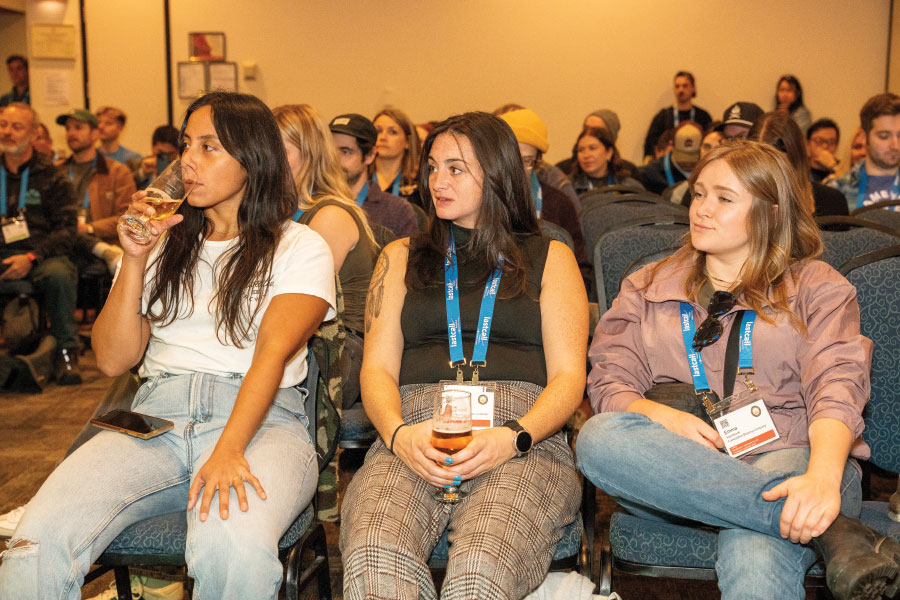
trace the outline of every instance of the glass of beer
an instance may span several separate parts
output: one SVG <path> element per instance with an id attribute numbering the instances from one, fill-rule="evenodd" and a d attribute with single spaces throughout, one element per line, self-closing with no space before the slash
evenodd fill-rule
<path id="1" fill-rule="evenodd" d="M 154 208 L 155 213 L 152 217 L 145 214 L 138 215 L 127 213 L 121 218 L 125 233 L 134 241 L 143 245 L 150 243 L 152 235 L 147 224 L 150 220 L 163 220 L 174 215 L 191 190 L 185 186 L 181 160 L 177 159 L 171 163 L 166 168 L 146 189 L 147 194 L 143 201 Z"/>
<path id="2" fill-rule="evenodd" d="M 451 456 L 463 449 L 472 441 L 471 393 L 463 390 L 452 390 L 444 389 L 435 399 L 433 417 L 433 429 L 431 443 L 434 448 Z M 434 496 L 436 500 L 446 503 L 456 503 L 466 495 L 457 486 L 451 485 L 435 492 Z M 444 463 L 438 461 L 439 466 L 446 467 Z"/>

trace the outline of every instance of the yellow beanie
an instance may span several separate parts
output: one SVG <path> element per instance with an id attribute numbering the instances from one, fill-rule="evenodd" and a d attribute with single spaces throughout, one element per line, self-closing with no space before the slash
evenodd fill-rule
<path id="1" fill-rule="evenodd" d="M 547 129 L 544 123 L 535 112 L 529 109 L 520 109 L 508 112 L 500 116 L 511 128 L 518 142 L 528 144 L 535 147 L 543 153 L 547 152 L 549 148 L 549 143 L 547 137 Z"/>

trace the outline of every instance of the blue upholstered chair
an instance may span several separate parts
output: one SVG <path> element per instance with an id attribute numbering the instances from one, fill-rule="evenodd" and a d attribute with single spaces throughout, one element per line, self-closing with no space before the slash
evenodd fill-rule
<path id="1" fill-rule="evenodd" d="M 876 222 L 889 227 L 900 230 L 900 200 L 886 200 L 857 208 L 850 212 L 850 216 L 859 219 Z"/>
<path id="2" fill-rule="evenodd" d="M 683 216 L 648 216 L 626 221 L 600 235 L 593 248 L 593 255 L 598 301 L 602 312 L 608 309 L 618 294 L 622 281 L 630 265 L 636 260 L 653 253 L 679 246 L 684 236 L 688 231 L 687 214 Z"/>
<path id="3" fill-rule="evenodd" d="M 869 403 L 864 414 L 866 426 L 863 437 L 872 449 L 871 463 L 892 472 L 900 472 L 900 404 L 896 395 L 900 386 L 900 372 L 896 367 L 900 362 L 900 267 L 900 244 L 860 256 L 846 264 L 840 271 L 857 287 L 861 314 L 861 331 L 875 343 L 871 376 L 872 389 Z M 714 529 L 676 525 L 653 521 L 620 512 L 612 515 L 608 537 L 602 544 L 599 582 L 601 595 L 610 593 L 613 568 L 630 573 L 659 577 L 716 580 L 715 564 L 717 548 L 717 534 Z M 900 524 L 888 518 L 888 503 L 865 501 L 859 518 L 877 530 L 900 541 Z M 807 583 L 822 586 L 824 568 L 818 563 L 809 570 Z"/>
<path id="4" fill-rule="evenodd" d="M 566 229 L 559 225 L 542 219 L 540 219 L 539 222 L 542 234 L 547 237 L 565 244 L 574 252 L 574 241 L 571 235 Z"/>
<path id="5" fill-rule="evenodd" d="M 86 584 L 112 569 L 114 573 L 119 600 L 132 600 L 128 567 L 186 566 L 184 554 L 186 544 L 187 524 L 184 510 L 147 519 L 130 526 L 117 536 L 95 563 L 99 566 L 91 571 L 85 579 Z M 315 578 L 320 600 L 331 599 L 330 579 L 325 532 L 322 523 L 315 520 L 315 508 L 311 503 L 296 519 L 279 541 L 279 554 L 285 565 L 283 588 L 285 599 L 292 600 L 299 598 L 299 591 Z M 308 429 L 311 439 L 315 439 L 317 426 L 316 387 L 318 381 L 319 367 L 312 350 L 308 354 L 308 392 L 305 408 L 309 421 Z M 301 565 L 303 555 L 310 551 L 314 557 L 307 565 Z M 319 460 L 320 473 L 328 462 L 320 455 Z"/>
<path id="6" fill-rule="evenodd" d="M 828 263 L 836 269 L 851 259 L 859 255 L 892 245 L 900 243 L 900 231 L 876 222 L 853 217 L 830 216 L 828 217 L 816 217 L 816 222 L 821 227 L 838 227 L 840 230 L 825 230 L 821 231 L 824 247 L 820 260 Z"/>

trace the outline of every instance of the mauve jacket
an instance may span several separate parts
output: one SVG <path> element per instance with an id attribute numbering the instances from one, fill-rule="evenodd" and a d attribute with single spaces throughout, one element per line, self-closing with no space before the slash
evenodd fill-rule
<path id="1" fill-rule="evenodd" d="M 786 278 L 789 308 L 807 325 L 806 337 L 791 324 L 787 315 L 765 306 L 763 310 L 775 318 L 775 326 L 757 317 L 753 335 L 753 381 L 761 391 L 781 438 L 744 456 L 785 448 L 809 446 L 808 424 L 819 418 L 834 418 L 848 426 L 855 439 L 850 456 L 866 460 L 871 452 L 860 436 L 864 427 L 861 413 L 869 397 L 872 342 L 860 334 L 860 316 L 855 288 L 833 268 L 823 262 L 812 260 L 796 264 Z M 692 383 L 680 323 L 680 301 L 693 304 L 697 326 L 706 318 L 706 308 L 687 298 L 682 284 L 690 269 L 690 257 L 684 256 L 659 270 L 649 287 L 651 264 L 625 279 L 620 293 L 597 325 L 589 353 L 592 369 L 588 379 L 589 396 L 595 412 L 624 412 L 631 401 L 623 392 L 642 394 L 655 383 L 676 382 Z M 723 392 L 723 370 L 728 333 L 738 311 L 748 307 L 740 303 L 722 318 L 725 331 L 719 340 L 701 351 L 710 387 L 721 397 Z M 735 393 L 744 389 L 743 376 L 736 376 Z"/>

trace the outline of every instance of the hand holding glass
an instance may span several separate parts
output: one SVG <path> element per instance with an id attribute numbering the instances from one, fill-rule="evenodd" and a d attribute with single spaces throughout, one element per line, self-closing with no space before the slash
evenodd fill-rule
<path id="1" fill-rule="evenodd" d="M 434 448 L 444 453 L 452 456 L 467 446 L 472 440 L 471 393 L 461 390 L 443 390 L 435 397 L 433 417 L 433 429 L 431 443 Z M 456 485 L 451 485 L 435 492 L 434 496 L 436 500 L 446 503 L 455 503 L 467 495 L 460 491 Z M 439 466 L 446 467 L 447 465 L 439 462 Z"/>
<path id="2" fill-rule="evenodd" d="M 183 170 L 192 173 L 187 179 L 191 184 L 194 179 L 193 170 L 186 166 L 183 167 L 181 160 L 177 158 L 147 187 L 144 202 L 154 208 L 154 214 L 150 216 L 146 214 L 139 215 L 127 213 L 122 217 L 125 232 L 134 242 L 144 245 L 149 244 L 152 238 L 148 223 L 151 219 L 159 221 L 172 217 L 190 193 L 190 186 L 185 186 Z"/>

